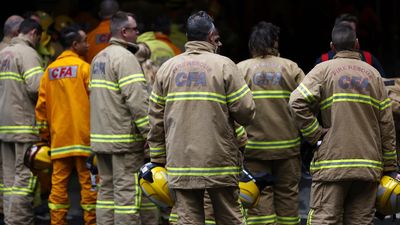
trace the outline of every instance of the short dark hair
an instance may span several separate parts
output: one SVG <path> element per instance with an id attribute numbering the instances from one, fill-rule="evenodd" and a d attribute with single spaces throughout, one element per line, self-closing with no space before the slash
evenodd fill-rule
<path id="1" fill-rule="evenodd" d="M 215 29 L 213 22 L 213 19 L 204 11 L 200 11 L 198 12 L 193 14 L 188 18 L 187 23 L 187 37 L 188 41 L 206 41 L 209 34 L 211 32 Z"/>
<path id="2" fill-rule="evenodd" d="M 74 24 L 75 25 L 68 26 L 63 28 L 60 32 L 60 41 L 61 45 L 65 48 L 70 48 L 72 45 L 74 41 L 81 41 L 82 37 L 79 31 L 82 30 L 79 26 Z"/>
<path id="3" fill-rule="evenodd" d="M 114 35 L 118 33 L 120 29 L 128 24 L 128 17 L 132 17 L 132 18 L 136 19 L 134 14 L 132 13 L 120 11 L 118 11 L 111 17 L 110 24 L 110 30 L 112 35 Z"/>
<path id="4" fill-rule="evenodd" d="M 353 50 L 355 46 L 356 37 L 356 33 L 350 25 L 344 23 L 340 23 L 334 27 L 332 31 L 332 43 L 337 51 L 348 50 Z"/>
<path id="5" fill-rule="evenodd" d="M 336 16 L 335 22 L 335 26 L 339 24 L 339 23 L 346 22 L 351 22 L 356 24 L 356 25 L 358 24 L 358 20 L 356 16 L 353 15 L 348 13 L 343 13 L 345 14 L 340 14 L 337 18 Z"/>
<path id="6" fill-rule="evenodd" d="M 280 28 L 272 23 L 268 23 L 264 21 L 261 21 L 256 25 L 252 28 L 252 32 L 249 39 L 248 45 L 250 53 L 253 57 L 261 56 L 265 56 L 268 55 L 268 49 L 272 49 L 275 48 L 275 42 L 279 41 Z"/>
<path id="7" fill-rule="evenodd" d="M 37 30 L 37 33 L 40 34 L 42 33 L 42 28 L 40 24 L 36 21 L 32 19 L 28 18 L 23 20 L 19 28 L 19 33 L 26 34 L 33 30 Z"/>

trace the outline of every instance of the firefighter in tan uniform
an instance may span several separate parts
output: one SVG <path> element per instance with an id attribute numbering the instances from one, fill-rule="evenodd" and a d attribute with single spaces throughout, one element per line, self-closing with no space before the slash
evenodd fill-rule
<path id="1" fill-rule="evenodd" d="M 40 40 L 42 30 L 39 23 L 31 19 L 26 19 L 21 23 L 18 36 L 12 39 L 10 45 L 3 49 L 0 53 L 0 101 L 1 105 L 0 110 L 0 150 L 3 159 L 4 205 L 5 223 L 9 225 L 17 225 L 32 224 L 34 219 L 33 204 L 33 196 L 36 185 L 36 177 L 32 175 L 30 169 L 23 164 L 23 159 L 25 151 L 33 143 L 39 141 L 38 129 L 35 125 L 35 107 L 40 80 L 43 73 L 43 69 L 41 63 L 41 59 L 35 49 Z"/>
<path id="2" fill-rule="evenodd" d="M 386 88 L 388 92 L 388 96 L 392 101 L 391 107 L 392 109 L 393 117 L 395 125 L 396 137 L 396 147 L 398 158 L 399 161 L 400 157 L 399 159 L 400 149 L 400 78 L 392 78 L 390 79 L 385 79 L 384 83 Z"/>
<path id="3" fill-rule="evenodd" d="M 252 224 L 300 224 L 299 209 L 299 184 L 301 175 L 300 148 L 300 137 L 297 128 L 288 108 L 288 103 L 291 92 L 297 87 L 304 77 L 303 71 L 293 62 L 279 56 L 278 48 L 279 34 L 279 27 L 263 21 L 254 27 L 249 39 L 249 49 L 253 58 L 241 62 L 237 65 L 244 75 L 247 83 L 252 92 L 256 107 L 256 116 L 246 128 L 249 140 L 246 146 L 244 157 L 244 163 L 247 169 L 255 174 L 268 172 L 278 178 L 273 186 L 267 188 L 262 191 L 258 205 L 247 212 L 247 223 Z"/>
<path id="4" fill-rule="evenodd" d="M 148 139 L 150 150 L 151 162 L 165 164 L 168 172 L 168 183 L 176 195 L 176 206 L 179 225 L 188 224 L 204 224 L 205 219 L 204 210 L 204 191 L 208 192 L 214 209 L 216 224 L 222 224 L 237 225 L 245 223 L 240 207 L 238 181 L 241 168 L 241 155 L 235 133 L 234 121 L 245 126 L 254 116 L 254 103 L 250 91 L 235 64 L 227 58 L 216 54 L 215 29 L 212 19 L 207 13 L 201 11 L 190 16 L 187 22 L 187 34 L 189 42 L 185 45 L 186 51 L 164 63 L 158 71 L 150 98 L 150 104 L 149 115 L 151 127 Z"/>
<path id="5" fill-rule="evenodd" d="M 86 225 L 92 224 L 96 224 L 95 215 L 96 197 L 97 193 L 96 190 L 91 190 L 91 180 L 89 171 L 86 167 L 86 161 L 91 152 L 89 136 L 90 135 L 89 126 L 90 113 L 89 104 L 89 92 L 88 88 L 90 72 L 90 65 L 81 58 L 86 54 L 88 45 L 85 32 L 77 27 L 71 26 L 60 31 L 61 43 L 65 50 L 56 60 L 47 67 L 41 81 L 39 92 L 39 97 L 36 108 L 36 118 L 38 122 L 43 125 L 40 131 L 41 136 L 43 140 L 49 141 L 51 148 L 52 172 L 52 186 L 49 198 L 49 205 L 51 217 L 51 224 L 66 225 L 67 221 L 66 217 L 70 206 L 68 196 L 68 183 L 73 170 L 77 171 L 78 176 L 81 187 L 81 206 L 84 212 L 84 220 Z"/>
<path id="6" fill-rule="evenodd" d="M 300 85 L 291 95 L 289 103 L 299 127 L 304 137 L 312 144 L 322 139 L 322 143 L 314 155 L 310 168 L 312 179 L 310 209 L 307 221 L 308 224 L 352 224 L 356 225 L 373 223 L 375 201 L 379 182 L 383 174 L 391 175 L 396 169 L 395 130 L 390 106 L 391 102 L 387 95 L 383 81 L 378 71 L 366 63 L 360 60 L 360 55 L 355 49 L 357 42 L 355 31 L 348 24 L 340 24 L 333 27 L 331 47 L 337 52 L 334 59 L 319 64 L 310 71 Z M 321 125 L 311 110 L 317 108 L 322 117 Z"/>
<path id="7" fill-rule="evenodd" d="M 133 14 L 124 12 L 118 12 L 111 17 L 111 32 L 112 36 L 109 46 L 97 54 L 91 64 L 90 98 L 91 108 L 91 141 L 92 149 L 96 154 L 100 180 L 99 185 L 99 191 L 96 208 L 97 224 L 140 224 L 138 211 L 140 207 L 141 192 L 138 183 L 138 172 L 144 161 L 144 149 L 145 141 L 149 129 L 147 112 L 148 108 L 148 96 L 145 77 L 135 56 L 131 51 L 135 52 L 137 48 L 135 43 L 138 33 L 136 21 Z"/>

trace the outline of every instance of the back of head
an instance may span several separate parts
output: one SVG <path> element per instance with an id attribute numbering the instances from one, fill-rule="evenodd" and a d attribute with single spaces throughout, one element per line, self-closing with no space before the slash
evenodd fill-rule
<path id="1" fill-rule="evenodd" d="M 8 17 L 6 21 L 5 22 L 3 32 L 4 36 L 12 37 L 17 35 L 20 25 L 24 19 L 21 16 L 17 15 L 13 15 L 9 17 Z"/>
<path id="2" fill-rule="evenodd" d="M 335 26 L 339 24 L 340 23 L 344 22 L 353 23 L 356 25 L 358 24 L 358 20 L 356 16 L 353 15 L 348 13 L 346 13 L 339 15 L 335 20 L 335 24 L 334 24 Z"/>
<path id="3" fill-rule="evenodd" d="M 36 30 L 38 34 L 41 34 L 42 32 L 42 28 L 40 24 L 35 20 L 33 19 L 28 18 L 24 20 L 23 20 L 21 24 L 20 25 L 19 29 L 19 33 L 24 34 L 26 34 L 33 30 Z"/>
<path id="4" fill-rule="evenodd" d="M 111 18 L 110 23 L 110 30 L 113 37 L 119 36 L 118 35 L 120 30 L 128 24 L 129 17 L 131 17 L 135 18 L 135 15 L 132 13 L 125 12 L 121 11 L 117 11 Z"/>
<path id="5" fill-rule="evenodd" d="M 103 0 L 100 5 L 99 16 L 102 20 L 109 18 L 116 13 L 119 9 L 119 5 L 117 1 L 115 0 Z"/>
<path id="6" fill-rule="evenodd" d="M 67 49 L 71 47 L 74 41 L 81 41 L 82 38 L 80 32 L 78 32 L 82 29 L 77 25 L 73 25 L 65 27 L 60 31 L 60 42 L 64 49 Z"/>
<path id="7" fill-rule="evenodd" d="M 268 55 L 273 49 L 277 49 L 274 51 L 277 51 L 279 39 L 280 29 L 279 27 L 274 25 L 275 24 L 264 22 L 266 21 L 262 21 L 257 24 L 257 25 L 253 27 L 252 32 L 250 36 L 248 44 L 249 50 L 251 54 L 253 57 L 264 56 Z"/>
<path id="8" fill-rule="evenodd" d="M 213 20 L 207 13 L 203 11 L 199 11 L 199 12 L 193 14 L 188 18 L 187 23 L 187 37 L 188 41 L 207 41 L 207 38 L 211 31 L 212 32 L 215 28 L 213 22 Z"/>
<path id="9" fill-rule="evenodd" d="M 332 31 L 332 43 L 334 47 L 337 52 L 345 50 L 353 50 L 355 49 L 356 39 L 356 34 L 354 30 L 350 25 L 342 23 L 340 23 L 334 27 Z"/>

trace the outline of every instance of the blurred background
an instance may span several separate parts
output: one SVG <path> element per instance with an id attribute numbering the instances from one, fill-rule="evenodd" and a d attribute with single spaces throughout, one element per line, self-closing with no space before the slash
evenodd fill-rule
<path id="1" fill-rule="evenodd" d="M 253 25 L 262 20 L 276 24 L 281 28 L 280 48 L 281 56 L 296 61 L 306 73 L 313 68 L 315 60 L 324 52 L 329 51 L 330 34 L 336 16 L 342 13 L 351 13 L 357 16 L 359 20 L 357 31 L 362 49 L 369 51 L 379 59 L 388 77 L 400 76 L 400 42 L 399 38 L 400 20 L 400 2 L 395 0 L 266 0 L 198 0 L 194 1 L 184 0 L 119 0 L 121 10 L 133 12 L 137 15 L 139 23 L 145 23 L 156 18 L 164 18 L 166 23 L 172 24 L 173 32 L 170 36 L 173 42 L 182 47 L 185 21 L 192 12 L 199 10 L 205 10 L 214 17 L 216 25 L 220 32 L 223 45 L 221 54 L 231 58 L 234 62 L 238 62 L 249 57 L 247 46 L 248 37 Z M 28 11 L 45 11 L 53 18 L 60 15 L 66 15 L 82 25 L 88 31 L 94 28 L 99 21 L 97 14 L 99 8 L 100 0 L 35 0 L 27 1 L 13 0 L 2 6 L 0 17 L 3 25 L 6 18 L 12 14 L 23 14 Z"/>

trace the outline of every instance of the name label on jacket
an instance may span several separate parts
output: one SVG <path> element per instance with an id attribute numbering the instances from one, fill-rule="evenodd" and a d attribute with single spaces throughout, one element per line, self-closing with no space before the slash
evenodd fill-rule
<path id="1" fill-rule="evenodd" d="M 280 85 L 282 80 L 282 74 L 279 72 L 258 72 L 253 75 L 253 83 L 256 85 L 260 86 L 275 85 Z"/>
<path id="2" fill-rule="evenodd" d="M 369 85 L 369 81 L 367 77 L 355 76 L 343 75 L 339 78 L 338 83 L 339 87 L 343 89 L 348 89 L 363 90 L 367 89 Z"/>
<path id="3" fill-rule="evenodd" d="M 206 78 L 206 73 L 204 72 L 188 72 L 190 73 L 183 72 L 179 72 L 176 76 L 175 80 L 176 86 L 180 87 L 185 86 L 189 87 L 192 86 L 205 86 L 207 85 Z"/>
<path id="4" fill-rule="evenodd" d="M 67 78 L 76 78 L 77 76 L 77 66 L 65 66 L 61 67 L 49 68 L 49 76 L 50 80 L 53 80 Z"/>

